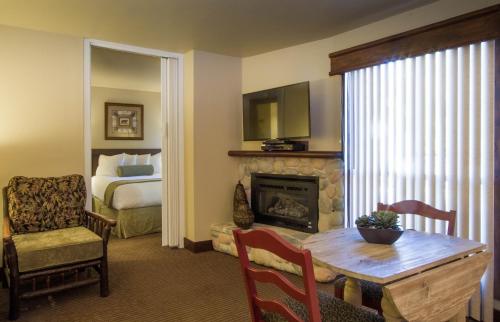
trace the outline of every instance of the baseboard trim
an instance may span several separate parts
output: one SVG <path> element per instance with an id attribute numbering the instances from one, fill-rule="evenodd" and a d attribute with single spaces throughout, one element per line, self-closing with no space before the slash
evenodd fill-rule
<path id="1" fill-rule="evenodd" d="M 184 247 L 188 250 L 194 253 L 198 253 L 213 250 L 212 240 L 197 241 L 195 242 L 187 238 L 184 238 Z"/>

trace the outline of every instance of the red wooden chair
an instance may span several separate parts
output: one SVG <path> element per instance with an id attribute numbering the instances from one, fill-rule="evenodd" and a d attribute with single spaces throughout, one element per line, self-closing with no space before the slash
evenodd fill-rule
<path id="1" fill-rule="evenodd" d="M 447 235 L 452 236 L 454 235 L 455 228 L 456 214 L 456 210 L 444 211 L 435 208 L 420 201 L 414 200 L 405 200 L 403 201 L 397 202 L 390 205 L 379 203 L 377 205 L 377 211 L 381 211 L 385 210 L 394 212 L 400 214 L 414 214 L 429 218 L 446 221 L 448 221 Z"/>
<path id="2" fill-rule="evenodd" d="M 294 321 L 298 322 L 306 320 L 311 322 L 330 321 L 334 322 L 347 321 L 354 321 L 358 322 L 367 321 L 384 321 L 381 317 L 373 313 L 359 308 L 323 293 L 317 293 L 315 281 L 311 254 L 309 250 L 301 250 L 290 244 L 272 230 L 264 229 L 258 229 L 246 232 L 237 229 L 233 231 L 240 262 L 253 322 L 268 321 Z M 301 266 L 304 284 L 304 291 L 293 284 L 281 274 L 271 269 L 262 269 L 250 266 L 247 247 L 263 249 L 271 252 L 292 263 Z M 273 283 L 290 296 L 283 303 L 277 300 L 263 300 L 257 293 L 256 282 Z"/>
<path id="3" fill-rule="evenodd" d="M 455 231 L 456 211 L 453 210 L 447 211 L 440 210 L 435 208 L 420 201 L 414 200 L 405 200 L 390 204 L 377 203 L 377 211 L 391 211 L 400 214 L 414 214 L 429 218 L 447 221 L 448 223 L 447 235 L 453 236 Z M 362 295 L 363 293 L 362 300 L 363 305 L 373 308 L 382 313 L 381 303 L 382 295 L 382 288 L 377 284 L 370 282 L 362 281 L 361 283 Z M 335 295 L 339 298 L 343 299 L 343 294 L 345 283 L 345 278 L 340 278 L 335 283 Z"/>

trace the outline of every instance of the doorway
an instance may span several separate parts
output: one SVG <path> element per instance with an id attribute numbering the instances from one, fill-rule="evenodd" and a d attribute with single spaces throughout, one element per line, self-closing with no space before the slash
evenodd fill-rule
<path id="1" fill-rule="evenodd" d="M 183 243 L 185 227 L 184 217 L 183 138 L 183 121 L 182 104 L 183 90 L 182 86 L 183 64 L 183 55 L 159 50 L 89 39 L 84 42 L 84 137 L 85 173 L 88 194 L 87 208 L 91 210 L 93 197 L 91 183 L 96 171 L 95 158 L 93 163 L 92 131 L 92 51 L 112 50 L 125 54 L 135 54 L 159 60 L 159 77 L 160 81 L 159 90 L 160 102 L 159 147 L 161 151 L 161 160 L 155 171 L 161 176 L 161 224 L 162 246 L 176 247 L 183 248 Z M 105 135 L 135 135 L 139 138 L 145 129 L 141 127 L 143 121 L 140 110 L 142 104 L 128 104 L 133 106 L 124 106 L 119 114 L 111 114 L 109 124 L 121 124 L 121 128 L 111 127 L 115 132 L 106 131 Z M 140 153 L 130 153 L 135 158 L 139 157 Z M 145 157 L 152 153 L 144 153 Z M 123 117 L 117 117 L 124 114 L 128 114 Z M 103 118 L 107 117 L 103 111 Z M 137 152 L 133 148 L 130 152 Z M 117 120 L 111 120 L 112 116 Z M 153 153 L 158 151 L 151 149 Z"/>

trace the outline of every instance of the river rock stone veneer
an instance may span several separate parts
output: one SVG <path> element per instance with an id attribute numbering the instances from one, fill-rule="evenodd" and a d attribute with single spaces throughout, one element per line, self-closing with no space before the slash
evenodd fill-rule
<path id="1" fill-rule="evenodd" d="M 249 201 L 251 202 L 251 173 L 285 174 L 294 175 L 315 176 L 319 177 L 319 195 L 318 206 L 319 210 L 318 229 L 321 232 L 336 228 L 343 227 L 344 211 L 343 163 L 341 159 L 311 158 L 276 157 L 241 157 L 239 167 L 239 180 L 243 185 Z M 232 232 L 237 227 L 232 223 L 224 223 L 211 225 L 211 231 L 213 246 L 215 250 L 237 256 L 237 252 Z M 290 263 L 271 253 L 258 249 L 250 249 L 249 258 L 256 263 L 292 273 L 301 275 L 301 269 L 295 265 Z M 271 226 L 255 223 L 252 228 L 266 227 L 272 229 L 298 248 L 302 248 L 302 241 L 311 234 L 284 228 Z M 332 271 L 313 258 L 315 279 L 320 282 L 330 282 L 336 277 L 336 273 Z"/>
<path id="2" fill-rule="evenodd" d="M 224 224 L 212 224 L 211 231 L 212 242 L 214 250 L 226 253 L 237 257 L 238 256 L 233 234 L 233 230 L 239 228 L 231 222 Z M 255 263 L 298 275 L 301 275 L 301 267 L 284 260 L 278 256 L 265 250 L 253 248 L 249 248 L 248 253 L 249 259 Z M 298 248 L 302 249 L 302 241 L 311 235 L 308 233 L 302 232 L 280 227 L 270 226 L 264 224 L 254 223 L 252 228 L 267 228 L 273 230 L 286 240 Z M 335 279 L 337 274 L 329 269 L 327 266 L 317 261 L 313 258 L 313 264 L 315 279 L 319 282 L 329 282 Z"/>
<path id="3" fill-rule="evenodd" d="M 240 158 L 239 171 L 239 178 L 245 189 L 249 202 L 251 202 L 251 173 L 263 173 L 314 176 L 319 176 L 319 195 L 318 206 L 319 210 L 318 227 L 320 232 L 343 226 L 344 214 L 344 199 L 343 162 L 339 159 L 310 158 L 258 157 L 250 157 L 248 158 Z"/>

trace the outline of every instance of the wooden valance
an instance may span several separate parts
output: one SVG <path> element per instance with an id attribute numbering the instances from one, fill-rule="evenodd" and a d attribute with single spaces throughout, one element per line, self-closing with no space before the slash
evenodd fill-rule
<path id="1" fill-rule="evenodd" d="M 443 21 L 357 46 L 329 54 L 331 65 L 330 75 L 340 75 L 349 71 L 376 65 L 400 59 L 417 56 L 432 52 L 466 45 L 482 41 L 500 38 L 500 5 L 496 5 Z"/>

